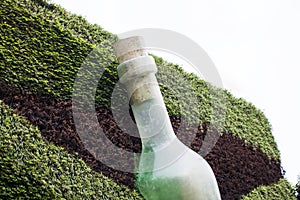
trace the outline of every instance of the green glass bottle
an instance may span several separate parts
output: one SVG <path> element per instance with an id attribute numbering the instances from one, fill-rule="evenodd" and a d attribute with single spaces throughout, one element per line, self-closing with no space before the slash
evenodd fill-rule
<path id="1" fill-rule="evenodd" d="M 114 46 L 116 54 L 120 63 L 118 67 L 118 74 L 121 82 L 126 86 L 132 109 L 142 142 L 142 151 L 137 168 L 137 179 L 136 181 L 137 187 L 143 196 L 148 200 L 217 200 L 221 199 L 216 179 L 212 170 L 206 160 L 186 146 L 177 138 L 173 130 L 155 75 L 157 71 L 156 65 L 154 59 L 148 55 L 144 47 L 144 43 L 143 38 L 138 36 L 123 39 L 118 41 Z"/>

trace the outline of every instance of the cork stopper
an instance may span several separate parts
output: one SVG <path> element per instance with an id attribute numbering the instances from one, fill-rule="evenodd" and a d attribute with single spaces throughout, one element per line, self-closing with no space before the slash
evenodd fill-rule
<path id="1" fill-rule="evenodd" d="M 128 97 L 130 98 L 130 104 L 133 105 L 143 102 L 149 99 L 157 98 L 160 94 L 158 83 L 155 76 L 157 69 L 155 61 L 152 56 L 148 56 L 147 52 L 145 49 L 145 43 L 142 37 L 138 36 L 134 36 L 117 41 L 114 46 L 115 53 L 120 63 L 117 69 L 121 84 L 124 84 L 127 90 Z"/>
<path id="2" fill-rule="evenodd" d="M 127 38 L 118 40 L 114 45 L 114 47 L 115 53 L 120 64 L 121 64 L 126 61 L 140 56 L 147 56 L 148 54 L 146 50 L 144 49 L 145 47 L 145 43 L 143 37 L 139 36 L 134 36 Z"/>

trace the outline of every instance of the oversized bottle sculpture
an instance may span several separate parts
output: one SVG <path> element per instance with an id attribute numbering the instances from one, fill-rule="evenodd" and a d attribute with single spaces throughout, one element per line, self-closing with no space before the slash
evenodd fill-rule
<path id="1" fill-rule="evenodd" d="M 206 160 L 183 144 L 176 136 L 172 128 L 171 124 L 159 87 L 155 74 L 157 69 L 154 59 L 148 55 L 144 47 L 143 37 L 136 37 L 131 37 L 119 40 L 114 46 L 120 65 L 118 67 L 118 73 L 121 83 L 125 85 L 130 99 L 130 103 L 139 132 L 142 142 L 142 151 L 137 168 L 138 172 L 136 183 L 138 188 L 143 196 L 148 200 L 217 200 L 221 199 L 216 179 L 212 170 Z"/>

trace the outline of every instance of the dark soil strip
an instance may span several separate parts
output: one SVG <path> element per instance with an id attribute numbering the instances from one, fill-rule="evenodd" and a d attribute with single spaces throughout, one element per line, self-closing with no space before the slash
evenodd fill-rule
<path id="1" fill-rule="evenodd" d="M 0 98 L 15 111 L 14 112 L 24 116 L 34 125 L 38 127 L 46 142 L 51 142 L 64 148 L 71 153 L 77 152 L 79 157 L 81 158 L 96 171 L 101 172 L 105 175 L 114 179 L 117 183 L 126 185 L 133 189 L 134 185 L 134 175 L 131 173 L 125 173 L 114 169 L 105 165 L 99 161 L 85 148 L 76 131 L 72 114 L 72 105 L 71 100 L 64 101 L 60 101 L 49 95 L 40 95 L 26 93 L 16 88 L 1 84 L 0 91 Z M 259 185 L 268 185 L 278 181 L 282 177 L 280 165 L 277 161 L 269 159 L 261 150 L 245 145 L 243 141 L 229 134 L 223 134 L 219 139 L 212 151 L 205 157 L 215 172 L 223 200 L 232 199 L 237 199 L 242 195 L 247 194 Z M 111 110 L 103 107 L 97 109 L 97 114 L 100 125 L 106 136 L 117 146 L 130 152 L 140 152 L 141 148 L 141 143 L 139 138 L 132 136 L 138 133 L 125 134 L 120 128 L 127 122 L 119 120 L 117 124 L 113 117 Z M 203 124 L 202 127 L 195 127 L 185 132 L 180 138 L 183 142 L 191 141 L 188 145 L 194 150 L 198 152 L 202 144 L 203 139 L 208 133 L 208 124 Z M 178 119 L 172 116 L 171 120 L 176 133 L 179 126 L 189 126 L 183 123 Z M 83 112 L 82 119 L 89 118 L 87 114 Z M 134 163 L 134 157 L 128 159 L 128 163 Z M 126 127 L 130 130 L 136 130 L 136 127 Z M 97 146 L 97 141 L 91 141 L 95 147 Z M 87 129 L 91 130 L 96 127 L 88 126 Z M 217 134 L 217 132 L 213 132 L 213 136 Z M 110 151 L 109 147 L 105 150 Z"/>

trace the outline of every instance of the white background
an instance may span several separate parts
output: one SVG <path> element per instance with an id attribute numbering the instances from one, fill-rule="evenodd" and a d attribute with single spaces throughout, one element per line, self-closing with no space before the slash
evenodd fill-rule
<path id="1" fill-rule="evenodd" d="M 211 0 L 187 0 L 183 1 L 169 0 L 153 0 L 149 1 L 135 0 L 118 1 L 114 0 L 83 0 L 79 1 L 69 0 L 51 0 L 70 11 L 83 16 L 91 23 L 96 23 L 108 31 L 117 34 L 127 31 L 140 28 L 160 28 L 172 30 L 183 34 L 195 41 L 206 51 L 214 62 L 222 78 L 224 87 L 237 97 L 241 97 L 252 103 L 266 114 L 272 125 L 275 138 L 281 153 L 282 166 L 286 171 L 286 177 L 294 185 L 300 172 L 299 152 L 300 134 L 298 129 L 300 108 L 299 104 L 300 100 L 299 88 L 300 84 L 299 74 L 300 62 L 300 0 Z"/>

